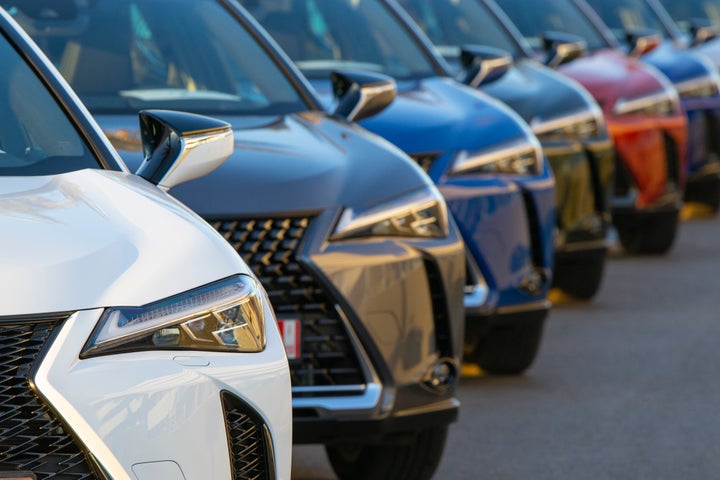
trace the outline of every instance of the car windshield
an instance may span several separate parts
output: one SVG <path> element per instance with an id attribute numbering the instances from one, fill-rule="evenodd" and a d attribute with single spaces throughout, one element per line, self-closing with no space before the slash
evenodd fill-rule
<path id="1" fill-rule="evenodd" d="M 715 25 L 720 25 L 720 0 L 661 0 L 662 4 L 676 21 L 684 28 L 688 28 L 692 19 L 706 19 L 710 21 Z"/>
<path id="2" fill-rule="evenodd" d="M 576 5 L 570 0 L 497 0 L 497 2 L 528 41 L 534 50 L 543 50 L 543 36 L 546 31 L 558 31 L 573 34 L 584 38 L 590 51 L 610 47 L 602 35 L 592 23 Z"/>
<path id="3" fill-rule="evenodd" d="M 134 113 L 143 108 L 175 109 L 207 114 L 280 114 L 307 110 L 307 106 L 291 83 L 253 37 L 233 15 L 215 0 L 34 0 L 30 2 L 19 0 L 0 0 L 2 4 L 28 32 L 50 58 L 93 113 Z"/>
<path id="4" fill-rule="evenodd" d="M 502 49 L 513 55 L 516 59 L 525 55 L 523 48 L 519 43 L 480 0 L 459 0 L 447 1 L 425 0 L 400 0 L 401 4 L 430 38 L 440 51 L 451 63 L 456 64 L 459 57 L 459 47 L 466 44 L 484 45 Z"/>
<path id="5" fill-rule="evenodd" d="M 588 2 L 603 20 L 620 42 L 625 42 L 626 32 L 635 29 L 648 29 L 656 31 L 666 37 L 670 37 L 670 34 L 652 9 L 645 0 L 588 0 Z"/>
<path id="6" fill-rule="evenodd" d="M 90 152 L 86 144 L 71 121 L 52 95 L 21 56 L 8 42 L 4 36 L 0 35 L 0 64 L 3 70 L 0 76 L 0 176 L 33 176 L 58 174 L 88 168 L 101 168 L 100 164 Z"/>
<path id="7" fill-rule="evenodd" d="M 327 78 L 330 71 L 340 68 L 350 68 L 368 70 L 386 74 L 400 80 L 436 76 L 435 68 L 425 52 L 421 49 L 398 19 L 379 0 L 242 0 L 243 4 L 269 32 L 309 78 Z"/>

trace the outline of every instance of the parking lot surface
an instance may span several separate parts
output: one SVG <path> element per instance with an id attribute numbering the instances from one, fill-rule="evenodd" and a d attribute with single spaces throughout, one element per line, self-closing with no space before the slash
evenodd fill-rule
<path id="1" fill-rule="evenodd" d="M 469 377 L 462 380 L 459 395 L 463 403 L 459 422 L 453 425 L 437 479 L 500 479 L 504 480 L 581 479 L 699 479 L 718 478 L 720 469 L 720 380 L 720 219 L 685 221 L 673 250 L 666 257 L 634 257 L 617 254 L 610 260 L 601 292 L 592 303 L 565 302 L 555 307 L 548 321 L 541 352 L 534 366 L 522 377 Z M 335 478 L 320 447 L 306 446 L 294 448 L 294 480 L 322 480 Z"/>

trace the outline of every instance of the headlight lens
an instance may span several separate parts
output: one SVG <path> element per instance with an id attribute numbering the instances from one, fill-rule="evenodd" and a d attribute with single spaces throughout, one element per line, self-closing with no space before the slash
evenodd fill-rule
<path id="1" fill-rule="evenodd" d="M 570 138 L 579 140 L 597 137 L 604 134 L 604 121 L 599 107 L 595 106 L 595 108 L 574 113 L 558 118 L 543 120 L 535 119 L 530 122 L 534 134 L 541 139 L 550 139 L 559 137 L 566 138 Z"/>
<path id="2" fill-rule="evenodd" d="M 707 97 L 717 95 L 720 91 L 720 78 L 716 75 L 708 75 L 700 78 L 688 80 L 674 85 L 678 92 L 678 93 L 681 98 L 688 98 Z"/>
<path id="3" fill-rule="evenodd" d="M 263 304 L 264 296 L 262 288 L 251 276 L 238 275 L 170 298 L 139 307 L 123 307 L 109 308 L 104 312 L 80 357 L 139 350 L 178 349 L 241 352 L 259 352 L 265 349 L 266 341 Z"/>
<path id="4" fill-rule="evenodd" d="M 627 99 L 621 99 L 617 101 L 613 109 L 613 113 L 618 116 L 627 115 L 638 115 L 667 116 L 675 114 L 681 111 L 678 94 L 674 87 L 667 87 L 660 91 L 649 95 Z"/>
<path id="5" fill-rule="evenodd" d="M 535 136 L 530 134 L 524 138 L 507 143 L 501 144 L 488 149 L 473 151 L 461 150 L 457 155 L 454 161 L 451 172 L 453 174 L 467 174 L 471 173 L 490 174 L 536 174 L 541 172 L 543 157 L 542 150 L 539 142 Z"/>
<path id="6" fill-rule="evenodd" d="M 429 238 L 445 238 L 448 234 L 448 221 L 445 203 L 442 197 L 435 187 L 429 186 L 421 190 L 415 191 L 379 205 L 365 210 L 345 209 L 340 218 L 331 239 L 335 240 L 349 238 L 384 236 L 424 237 Z"/>

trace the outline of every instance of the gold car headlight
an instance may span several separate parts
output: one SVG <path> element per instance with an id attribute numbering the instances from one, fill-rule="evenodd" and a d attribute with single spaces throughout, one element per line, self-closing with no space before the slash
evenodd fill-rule
<path id="1" fill-rule="evenodd" d="M 455 158 L 450 172 L 455 175 L 462 174 L 510 174 L 533 175 L 542 172 L 543 155 L 540 143 L 533 134 L 529 133 L 527 135 L 519 139 L 504 143 L 485 149 L 472 151 L 464 150 L 458 152 Z"/>
<path id="2" fill-rule="evenodd" d="M 581 140 L 595 138 L 605 134 L 605 125 L 601 110 L 595 104 L 594 108 L 586 109 L 556 118 L 544 120 L 534 119 L 530 122 L 533 132 L 539 139 L 566 138 Z"/>

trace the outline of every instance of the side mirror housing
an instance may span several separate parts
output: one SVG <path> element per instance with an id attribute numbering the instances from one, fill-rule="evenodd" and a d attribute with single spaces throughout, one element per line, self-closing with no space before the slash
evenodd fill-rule
<path id="1" fill-rule="evenodd" d="M 695 46 L 705 43 L 718 37 L 718 28 L 709 21 L 705 19 L 692 19 L 690 23 L 690 32 L 692 36 L 692 45 Z"/>
<path id="2" fill-rule="evenodd" d="M 234 147 L 234 140 L 231 126 L 227 123 L 216 119 L 193 114 L 162 110 L 144 110 L 139 113 L 140 127 L 144 158 L 136 173 L 150 182 L 165 190 L 179 184 L 205 175 L 216 169 L 232 154 Z"/>
<path id="3" fill-rule="evenodd" d="M 576 35 L 552 31 L 544 32 L 543 39 L 543 44 L 547 54 L 545 64 L 551 68 L 556 68 L 563 64 L 568 63 L 584 55 L 587 50 L 587 42 L 581 37 Z"/>
<path id="4" fill-rule="evenodd" d="M 397 93 L 397 87 L 395 82 L 391 77 L 373 72 L 362 72 L 336 71 L 331 73 L 331 80 L 333 92 L 337 105 L 333 114 L 349 121 L 358 121 L 376 114 L 386 108 L 394 99 Z"/>
<path id="5" fill-rule="evenodd" d="M 509 71 L 513 64 L 513 58 L 509 53 L 501 49 L 476 45 L 467 45 L 462 47 L 460 55 L 460 63 L 462 68 L 460 81 L 474 88 L 491 83 L 499 79 Z"/>
<path id="6" fill-rule="evenodd" d="M 650 52 L 662 43 L 662 36 L 654 30 L 644 29 L 631 29 L 626 32 L 626 40 L 629 46 L 629 56 L 637 58 Z"/>

